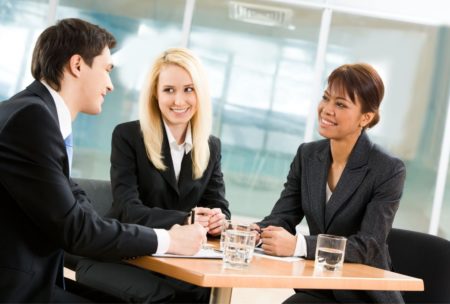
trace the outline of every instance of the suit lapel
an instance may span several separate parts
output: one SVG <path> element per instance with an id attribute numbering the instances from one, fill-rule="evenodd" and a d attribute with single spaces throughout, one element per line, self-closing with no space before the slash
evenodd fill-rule
<path id="1" fill-rule="evenodd" d="M 307 184 L 309 200 L 309 204 L 312 211 L 311 214 L 318 215 L 315 219 L 322 232 L 325 231 L 325 187 L 327 180 L 328 170 L 331 158 L 330 155 L 329 144 L 324 149 L 320 151 L 304 163 L 307 171 Z"/>
<path id="2" fill-rule="evenodd" d="M 178 193 L 179 193 L 176 179 L 174 171 L 174 168 L 171 155 L 170 148 L 167 137 L 164 127 L 163 128 L 164 135 L 163 138 L 162 151 L 164 158 L 164 163 L 167 167 L 166 170 L 160 172 L 163 177 L 170 186 Z"/>
<path id="3" fill-rule="evenodd" d="M 356 191 L 363 181 L 367 173 L 368 169 L 367 164 L 372 144 L 364 131 L 359 138 L 350 156 L 346 166 L 332 195 L 326 206 L 325 219 L 327 230 L 338 210 L 345 206 L 352 194 Z"/>

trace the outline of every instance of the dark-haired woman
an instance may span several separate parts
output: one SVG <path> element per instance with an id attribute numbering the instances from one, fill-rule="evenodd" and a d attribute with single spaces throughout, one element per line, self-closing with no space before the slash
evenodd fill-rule
<path id="1" fill-rule="evenodd" d="M 307 259 L 314 259 L 316 247 L 317 235 L 323 233 L 344 236 L 348 239 L 345 254 L 345 262 L 361 263 L 388 270 L 392 268 L 386 241 L 398 208 L 403 189 L 405 177 L 405 167 L 402 161 L 389 155 L 378 146 L 371 142 L 365 130 L 374 126 L 379 120 L 379 107 L 384 94 L 384 86 L 380 77 L 373 67 L 367 64 L 349 64 L 338 67 L 329 75 L 327 87 L 318 108 L 318 123 L 319 132 L 325 139 L 300 145 L 293 161 L 283 190 L 270 215 L 256 225 L 263 227 L 261 235 L 262 247 L 266 253 L 281 256 L 301 256 Z M 400 292 L 333 290 L 296 290 L 296 294 L 286 300 L 287 303 L 404 303 Z M 310 235 L 295 234 L 295 226 L 306 217 Z"/>

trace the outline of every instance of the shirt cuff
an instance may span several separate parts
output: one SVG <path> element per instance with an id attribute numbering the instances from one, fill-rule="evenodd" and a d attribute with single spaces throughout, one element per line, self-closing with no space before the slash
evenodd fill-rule
<path id="1" fill-rule="evenodd" d="M 167 253 L 168 249 L 169 251 L 170 240 L 170 236 L 167 230 L 161 229 L 154 229 L 154 231 L 157 237 L 157 249 L 155 253 L 158 254 L 162 254 Z"/>
<path id="2" fill-rule="evenodd" d="M 295 249 L 294 254 L 294 256 L 302 257 L 306 257 L 307 253 L 307 246 L 305 237 L 301 234 L 297 234 L 297 240 Z"/>

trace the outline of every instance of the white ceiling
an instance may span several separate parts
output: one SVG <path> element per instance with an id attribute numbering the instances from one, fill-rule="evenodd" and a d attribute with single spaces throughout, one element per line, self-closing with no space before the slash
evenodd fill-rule
<path id="1" fill-rule="evenodd" d="M 273 2 L 294 4 L 321 7 L 330 7 L 336 10 L 349 12 L 364 15 L 418 23 L 438 25 L 450 25 L 450 0 L 270 0 Z"/>

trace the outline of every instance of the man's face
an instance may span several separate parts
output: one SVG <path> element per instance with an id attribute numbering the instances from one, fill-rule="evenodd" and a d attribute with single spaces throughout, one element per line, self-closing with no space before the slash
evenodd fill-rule
<path id="1" fill-rule="evenodd" d="M 80 67 L 81 74 L 80 78 L 81 82 L 79 99 L 79 111 L 88 114 L 99 114 L 102 109 L 102 104 L 107 93 L 111 92 L 113 89 L 113 85 L 111 81 L 110 74 L 113 67 L 111 54 L 109 48 L 105 47 L 101 54 L 95 57 L 90 67 L 83 61 Z"/>

